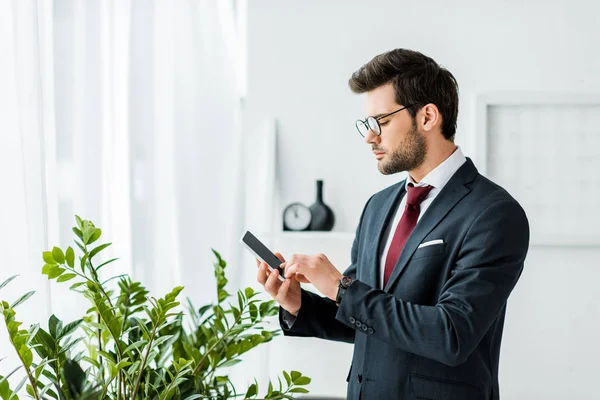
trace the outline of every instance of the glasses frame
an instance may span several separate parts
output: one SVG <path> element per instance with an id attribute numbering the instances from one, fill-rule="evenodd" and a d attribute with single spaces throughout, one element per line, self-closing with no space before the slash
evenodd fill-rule
<path id="1" fill-rule="evenodd" d="M 360 119 L 356 120 L 355 125 L 359 133 L 363 138 L 367 136 L 361 132 L 360 125 L 361 125 L 367 128 L 366 132 L 371 131 L 377 136 L 381 136 L 382 130 L 380 123 L 379 125 L 379 120 L 388 117 L 401 111 L 408 108 L 412 107 L 412 105 L 408 105 L 389 113 L 376 117 L 370 116 L 363 120 Z"/>

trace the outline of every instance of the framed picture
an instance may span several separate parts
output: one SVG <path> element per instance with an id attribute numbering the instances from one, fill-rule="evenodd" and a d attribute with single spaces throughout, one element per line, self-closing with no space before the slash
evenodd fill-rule
<path id="1" fill-rule="evenodd" d="M 526 211 L 530 224 L 532 245 L 557 246 L 600 247 L 600 94 L 544 93 L 485 93 L 477 96 L 476 105 L 476 157 L 481 173 L 505 188 L 516 198 Z"/>

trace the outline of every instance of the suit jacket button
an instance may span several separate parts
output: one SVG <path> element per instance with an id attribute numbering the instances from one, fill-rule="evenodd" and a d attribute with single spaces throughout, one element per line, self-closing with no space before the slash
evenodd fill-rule
<path id="1" fill-rule="evenodd" d="M 357 374 L 357 379 L 358 383 L 362 383 L 362 376 L 361 374 Z"/>
<path id="2" fill-rule="evenodd" d="M 350 317 L 349 320 L 351 324 L 354 324 L 356 320 L 354 319 L 356 318 Z"/>
<path id="3" fill-rule="evenodd" d="M 373 334 L 373 332 L 374 332 L 372 328 L 368 328 L 367 333 L 369 334 Z"/>
<path id="4" fill-rule="evenodd" d="M 365 326 L 363 323 L 362 328 L 362 330 L 366 332 L 368 328 L 366 324 Z"/>
<path id="5" fill-rule="evenodd" d="M 363 325 L 361 323 L 360 321 L 356 321 L 355 326 L 359 328 Z"/>

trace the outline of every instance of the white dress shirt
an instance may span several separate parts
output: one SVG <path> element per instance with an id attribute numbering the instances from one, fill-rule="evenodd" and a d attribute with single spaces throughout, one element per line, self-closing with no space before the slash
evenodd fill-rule
<path id="1" fill-rule="evenodd" d="M 406 191 L 409 183 L 411 183 L 416 187 L 431 185 L 433 188 L 422 202 L 420 206 L 420 212 L 417 223 L 426 211 L 436 197 L 454 174 L 466 161 L 466 159 L 459 146 L 448 158 L 435 168 L 416 185 L 410 174 L 406 180 L 405 187 Z M 396 229 L 404 212 L 408 196 L 404 195 L 397 209 L 392 223 L 387 225 L 383 238 L 387 242 L 380 260 L 379 288 L 383 288 L 385 265 L 386 258 Z"/>

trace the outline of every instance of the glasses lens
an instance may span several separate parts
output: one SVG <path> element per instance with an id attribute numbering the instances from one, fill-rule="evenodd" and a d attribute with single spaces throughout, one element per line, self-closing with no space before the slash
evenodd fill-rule
<path id="1" fill-rule="evenodd" d="M 365 122 L 361 120 L 357 120 L 356 123 L 356 127 L 361 136 L 365 137 L 369 129 L 365 123 Z"/>
<path id="2" fill-rule="evenodd" d="M 367 122 L 369 129 L 373 131 L 376 135 L 379 135 L 381 132 L 379 124 L 375 118 L 371 116 L 367 118 Z"/>

